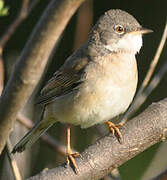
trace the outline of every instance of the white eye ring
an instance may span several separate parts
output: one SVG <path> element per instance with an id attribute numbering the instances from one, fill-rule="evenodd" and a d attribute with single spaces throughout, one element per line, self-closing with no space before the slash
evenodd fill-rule
<path id="1" fill-rule="evenodd" d="M 119 34 L 124 34 L 125 32 L 125 28 L 121 25 L 115 25 L 114 28 L 115 32 Z"/>

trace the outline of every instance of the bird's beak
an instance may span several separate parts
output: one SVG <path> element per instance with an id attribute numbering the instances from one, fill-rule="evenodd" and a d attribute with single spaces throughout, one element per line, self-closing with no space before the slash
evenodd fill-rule
<path id="1" fill-rule="evenodd" d="M 133 35 L 138 34 L 143 34 L 152 33 L 153 31 L 153 30 L 141 27 L 137 29 L 137 30 L 129 32 L 129 34 L 135 34 Z"/>

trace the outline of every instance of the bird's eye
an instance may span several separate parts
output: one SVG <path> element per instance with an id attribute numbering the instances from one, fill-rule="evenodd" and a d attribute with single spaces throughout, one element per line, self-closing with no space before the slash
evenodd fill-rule
<path id="1" fill-rule="evenodd" d="M 125 33 L 125 28 L 121 25 L 116 25 L 114 28 L 115 32 L 119 34 L 121 34 Z"/>

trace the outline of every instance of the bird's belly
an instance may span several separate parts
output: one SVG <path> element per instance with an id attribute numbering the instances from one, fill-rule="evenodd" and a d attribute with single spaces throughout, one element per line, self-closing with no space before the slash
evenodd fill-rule
<path id="1" fill-rule="evenodd" d="M 89 90 L 84 92 L 80 91 L 75 93 L 71 93 L 71 95 L 67 95 L 63 97 L 58 100 L 55 100 L 58 102 L 50 104 L 46 107 L 46 111 L 47 117 L 56 119 L 54 120 L 62 123 L 66 123 L 76 125 L 80 125 L 82 129 L 83 128 L 86 128 L 94 125 L 100 123 L 102 123 L 113 118 L 114 117 L 122 113 L 127 109 L 133 98 L 135 91 L 136 87 L 132 88 L 124 87 L 125 88 L 120 88 L 116 86 L 108 86 L 110 87 L 105 86 L 101 92 L 94 90 L 96 91 L 89 91 Z"/>
<path id="2" fill-rule="evenodd" d="M 130 88 L 120 88 L 115 86 L 114 88 L 109 88 L 105 87 L 105 91 L 101 92 L 101 95 L 97 94 L 100 92 L 95 92 L 93 93 L 91 98 L 87 97 L 82 97 L 85 99 L 85 103 L 82 104 L 82 108 L 80 103 L 78 106 L 78 110 L 80 118 L 80 124 L 82 128 L 86 128 L 94 125 L 100 123 L 102 123 L 113 118 L 126 111 L 126 110 L 130 104 L 134 96 L 135 90 Z"/>

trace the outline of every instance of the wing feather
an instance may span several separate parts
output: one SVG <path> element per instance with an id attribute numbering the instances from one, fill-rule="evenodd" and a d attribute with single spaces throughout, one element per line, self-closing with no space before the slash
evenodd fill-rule
<path id="1" fill-rule="evenodd" d="M 84 70 L 87 64 L 88 64 L 89 58 L 85 56 L 79 59 L 78 60 L 76 56 L 73 56 L 68 59 L 68 60 L 59 70 L 54 73 L 53 77 L 49 80 L 41 91 L 41 95 L 39 97 L 37 101 L 37 104 L 46 104 L 52 101 L 57 97 L 64 95 L 70 92 L 74 89 L 78 87 L 82 81 L 83 80 L 81 80 L 84 75 Z"/>

